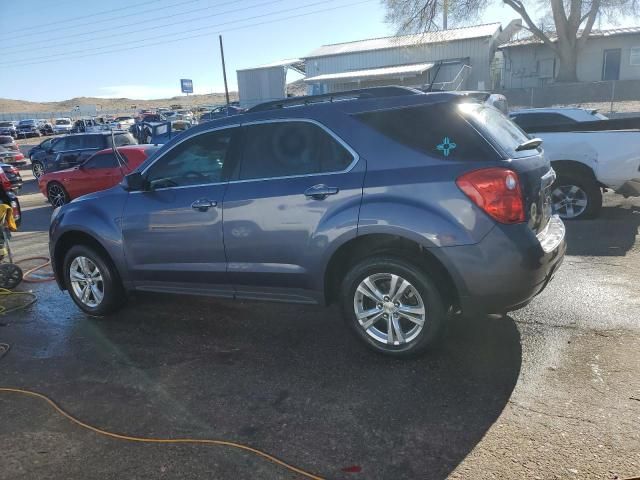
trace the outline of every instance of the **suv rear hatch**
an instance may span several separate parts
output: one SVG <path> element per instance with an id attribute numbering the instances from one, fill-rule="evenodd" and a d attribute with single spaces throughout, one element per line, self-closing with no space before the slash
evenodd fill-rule
<path id="1" fill-rule="evenodd" d="M 551 187 L 555 179 L 555 173 L 544 156 L 543 151 L 521 129 L 494 107 L 479 103 L 464 103 L 459 106 L 462 113 L 470 122 L 501 154 L 503 158 L 509 162 L 508 168 L 514 171 L 518 175 L 523 196 L 525 217 L 530 228 L 537 234 L 544 232 L 547 227 L 552 215 L 551 198 Z"/>

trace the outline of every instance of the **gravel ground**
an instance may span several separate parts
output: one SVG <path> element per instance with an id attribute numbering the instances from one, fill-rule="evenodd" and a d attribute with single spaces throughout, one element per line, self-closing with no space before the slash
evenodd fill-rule
<path id="1" fill-rule="evenodd" d="M 0 362 L 0 384 L 36 389 L 50 395 L 81 419 L 109 430 L 141 435 L 213 437 L 245 442 L 329 479 L 621 479 L 640 474 L 640 244 L 640 201 L 607 194 L 600 219 L 568 223 L 568 256 L 551 285 L 527 307 L 504 318 L 452 319 L 441 349 L 415 361 L 393 361 L 368 352 L 346 331 L 335 309 L 224 301 L 155 295 L 138 295 L 119 316 L 96 320 L 79 313 L 69 298 L 52 284 L 28 285 L 40 298 L 34 308 L 1 320 L 0 341 L 11 344 L 12 349 Z M 247 453 L 218 447 L 136 445 L 105 439 L 70 424 L 37 400 L 0 394 L 0 479 L 84 478 L 300 478 Z M 51 209 L 28 181 L 21 199 L 25 210 L 23 230 L 15 236 L 15 249 L 20 257 L 46 253 L 46 229 Z M 344 472 L 353 465 L 359 473 Z"/>

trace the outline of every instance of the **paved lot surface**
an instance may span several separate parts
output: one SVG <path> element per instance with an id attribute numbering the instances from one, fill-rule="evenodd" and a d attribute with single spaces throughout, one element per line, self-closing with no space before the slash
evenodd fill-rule
<path id="1" fill-rule="evenodd" d="M 640 474 L 640 202 L 608 194 L 601 219 L 568 224 L 569 255 L 554 281 L 530 306 L 505 318 L 452 319 L 442 348 L 418 360 L 396 361 L 368 352 L 347 332 L 336 309 L 233 302 L 155 295 L 136 296 L 122 313 L 107 319 L 86 318 L 54 284 L 22 285 L 37 292 L 39 303 L 22 313 L 0 318 L 0 342 L 10 343 L 12 349 L 0 362 L 0 385 L 30 388 L 48 394 L 80 419 L 109 430 L 143 436 L 218 438 L 248 443 L 326 478 L 347 479 L 618 479 Z M 103 438 L 70 424 L 38 400 L 0 394 L 0 479 L 83 478 L 287 479 L 299 477 L 247 453 L 222 447 L 137 445 Z M 51 209 L 29 182 L 22 197 L 26 220 L 14 243 L 19 257 L 46 253 L 46 230 Z M 361 467 L 359 474 L 342 471 L 349 466 Z"/>

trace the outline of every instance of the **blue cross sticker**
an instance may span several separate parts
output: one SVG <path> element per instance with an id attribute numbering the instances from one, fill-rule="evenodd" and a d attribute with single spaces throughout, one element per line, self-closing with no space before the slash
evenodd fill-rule
<path id="1" fill-rule="evenodd" d="M 444 156 L 449 156 L 450 152 L 457 147 L 456 143 L 455 143 L 448 137 L 444 137 L 441 144 L 437 145 L 437 149 L 443 152 Z"/>

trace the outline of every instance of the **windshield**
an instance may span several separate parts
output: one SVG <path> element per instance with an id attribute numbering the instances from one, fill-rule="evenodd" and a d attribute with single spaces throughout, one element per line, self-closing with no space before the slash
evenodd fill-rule
<path id="1" fill-rule="evenodd" d="M 14 125 L 10 122 L 0 122 L 0 127 L 11 127 Z"/>
<path id="2" fill-rule="evenodd" d="M 58 125 L 69 125 L 72 123 L 69 120 L 61 119 L 57 120 L 56 120 L 55 124 Z"/>
<path id="3" fill-rule="evenodd" d="M 494 107 L 489 105 L 476 103 L 463 103 L 458 106 L 461 112 L 472 124 L 484 134 L 489 136 L 491 140 L 511 156 L 522 156 L 523 152 L 516 152 L 516 148 L 521 144 L 529 140 L 527 134 L 504 114 Z M 532 155 L 530 151 L 525 155 Z"/>
<path id="4" fill-rule="evenodd" d="M 122 117 L 118 117 L 114 120 L 119 122 L 124 121 L 131 120 L 132 118 L 133 117 L 123 116 Z"/>
<path id="5" fill-rule="evenodd" d="M 20 121 L 19 125 L 32 125 L 36 124 L 36 121 L 34 120 L 23 120 L 21 121 Z"/>

